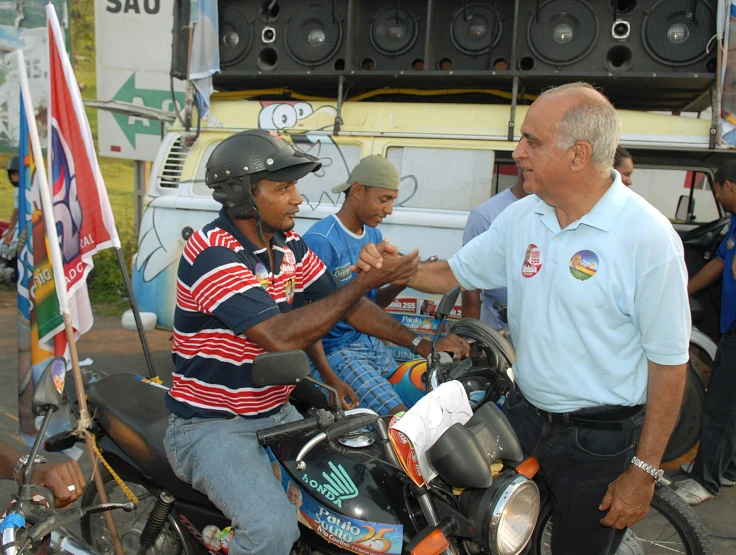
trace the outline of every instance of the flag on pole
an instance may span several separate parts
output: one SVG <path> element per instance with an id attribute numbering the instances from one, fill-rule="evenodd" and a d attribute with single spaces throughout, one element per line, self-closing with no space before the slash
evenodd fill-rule
<path id="1" fill-rule="evenodd" d="M 23 101 L 21 97 L 20 132 L 19 150 L 20 170 L 18 219 L 19 233 L 18 277 L 18 308 L 23 318 L 30 323 L 30 340 L 31 362 L 34 367 L 55 355 L 63 355 L 66 342 L 63 332 L 64 324 L 60 311 L 48 248 L 38 186 L 34 178 L 37 167 L 31 151 L 28 128 Z M 60 341 L 54 343 L 58 334 Z"/>
<path id="2" fill-rule="evenodd" d="M 86 285 L 86 278 L 93 266 L 92 256 L 104 248 L 120 246 L 107 193 L 95 153 L 91 130 L 85 113 L 79 88 L 64 43 L 63 36 L 53 4 L 46 5 L 49 35 L 49 77 L 50 81 L 48 150 L 49 156 L 49 175 L 54 213 L 60 244 L 75 334 L 83 334 L 91 328 L 93 320 Z"/>

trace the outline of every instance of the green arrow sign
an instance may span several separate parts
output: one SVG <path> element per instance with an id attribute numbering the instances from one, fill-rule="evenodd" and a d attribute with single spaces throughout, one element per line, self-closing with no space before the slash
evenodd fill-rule
<path id="1" fill-rule="evenodd" d="M 125 102 L 142 104 L 147 107 L 169 111 L 173 111 L 170 90 L 140 89 L 135 87 L 135 72 L 130 77 L 114 96 L 113 100 Z M 134 149 L 136 148 L 136 134 L 161 136 L 161 122 L 153 120 L 148 120 L 132 115 L 113 113 L 113 117 Z M 176 91 L 175 96 L 178 103 L 184 104 L 184 93 Z"/>

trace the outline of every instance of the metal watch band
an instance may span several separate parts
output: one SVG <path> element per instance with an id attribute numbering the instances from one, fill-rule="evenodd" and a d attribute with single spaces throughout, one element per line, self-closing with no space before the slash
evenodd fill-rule
<path id="1" fill-rule="evenodd" d="M 24 455 L 19 458 L 17 463 L 13 472 L 13 480 L 17 483 L 22 469 L 27 464 L 29 459 L 29 455 Z M 47 459 L 41 456 L 37 455 L 34 459 L 34 464 L 40 464 L 47 463 Z"/>
<path id="2" fill-rule="evenodd" d="M 422 336 L 417 335 L 412 341 L 409 347 L 409 348 L 412 353 L 413 354 L 417 354 L 417 350 L 419 345 L 423 340 Z"/>
<path id="3" fill-rule="evenodd" d="M 631 463 L 646 472 L 654 478 L 655 482 L 659 482 L 662 478 L 664 474 L 664 470 L 658 469 L 635 456 L 631 459 Z"/>

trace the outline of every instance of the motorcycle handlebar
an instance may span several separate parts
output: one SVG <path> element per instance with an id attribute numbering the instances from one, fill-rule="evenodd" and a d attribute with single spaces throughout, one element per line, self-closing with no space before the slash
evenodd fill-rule
<path id="1" fill-rule="evenodd" d="M 327 440 L 336 439 L 348 433 L 361 428 L 375 424 L 379 417 L 372 414 L 360 414 L 353 416 L 347 416 L 331 426 L 325 432 L 326 438 Z"/>
<path id="2" fill-rule="evenodd" d="M 257 431 L 257 439 L 260 445 L 264 446 L 275 441 L 291 437 L 297 437 L 302 435 L 319 429 L 319 420 L 315 417 L 311 417 L 306 419 L 277 426 Z"/>

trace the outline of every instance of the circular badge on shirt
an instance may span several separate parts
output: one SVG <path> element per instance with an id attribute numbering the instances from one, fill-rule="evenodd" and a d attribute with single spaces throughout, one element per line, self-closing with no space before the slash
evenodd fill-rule
<path id="1" fill-rule="evenodd" d="M 571 258 L 569 268 L 573 277 L 579 280 L 584 281 L 592 277 L 597 271 L 599 263 L 599 258 L 593 251 L 587 250 L 582 250 L 575 253 Z"/>
<path id="2" fill-rule="evenodd" d="M 263 288 L 267 290 L 269 285 L 269 273 L 264 264 L 258 263 L 255 269 L 255 276 Z"/>
<path id="3" fill-rule="evenodd" d="M 530 244 L 527 249 L 522 267 L 522 275 L 526 278 L 530 278 L 536 275 L 540 270 L 542 266 L 541 255 L 541 250 L 534 244 Z"/>
<path id="4" fill-rule="evenodd" d="M 728 250 L 732 250 L 733 249 L 736 242 L 736 238 L 732 236 L 728 239 L 726 244 Z"/>

